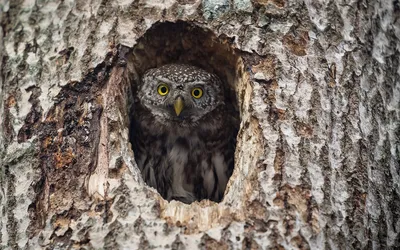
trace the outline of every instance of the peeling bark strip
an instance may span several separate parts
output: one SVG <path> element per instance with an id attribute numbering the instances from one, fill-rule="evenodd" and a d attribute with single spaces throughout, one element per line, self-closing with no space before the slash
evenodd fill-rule
<path id="1" fill-rule="evenodd" d="M 31 248 L 188 249 L 369 249 L 400 248 L 400 34 L 399 1 L 372 1 L 265 0 L 173 1 L 50 1 L 4 0 L 0 7 L 0 248 L 12 249 Z M 181 59 L 185 51 L 204 52 L 198 58 L 192 57 L 190 62 L 201 65 L 209 63 L 231 86 L 237 99 L 241 122 L 235 159 L 236 165 L 223 201 L 218 204 L 206 201 L 185 205 L 175 201 L 166 202 L 152 189 L 145 185 L 136 166 L 129 142 L 129 111 L 134 83 L 145 68 L 164 63 L 165 58 Z M 185 39 L 179 39 L 177 30 L 156 29 L 163 26 L 194 28 Z M 162 44 L 162 35 L 171 38 L 169 44 Z M 161 36 L 150 40 L 152 33 Z"/>

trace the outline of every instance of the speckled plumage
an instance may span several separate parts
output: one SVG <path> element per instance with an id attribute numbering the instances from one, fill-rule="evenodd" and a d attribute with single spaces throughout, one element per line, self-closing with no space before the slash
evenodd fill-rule
<path id="1" fill-rule="evenodd" d="M 236 131 L 234 119 L 230 107 L 226 102 L 222 83 L 217 76 L 194 66 L 175 64 L 170 64 L 157 68 L 148 70 L 143 76 L 135 97 L 133 128 L 133 147 L 137 163 L 147 184 L 157 189 L 160 194 L 167 200 L 175 199 L 187 203 L 197 200 L 208 199 L 215 201 L 221 201 L 229 178 L 232 173 Z M 180 97 L 184 103 L 184 107 L 179 117 L 174 110 L 174 103 Z M 162 83 L 169 85 L 169 94 L 163 96 L 157 93 L 157 87 Z M 196 87 L 200 87 L 203 91 L 203 96 L 197 100 L 191 94 L 191 90 Z"/>

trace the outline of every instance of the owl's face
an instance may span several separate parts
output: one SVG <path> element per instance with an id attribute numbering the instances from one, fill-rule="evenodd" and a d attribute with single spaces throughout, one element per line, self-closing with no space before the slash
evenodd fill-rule
<path id="1" fill-rule="evenodd" d="M 219 106 L 224 104 L 224 100 L 221 82 L 216 75 L 207 72 L 199 68 L 189 65 L 169 64 L 161 67 L 148 70 L 144 75 L 137 94 L 141 104 L 149 110 L 158 121 L 163 122 L 191 124 L 196 122 Z"/>

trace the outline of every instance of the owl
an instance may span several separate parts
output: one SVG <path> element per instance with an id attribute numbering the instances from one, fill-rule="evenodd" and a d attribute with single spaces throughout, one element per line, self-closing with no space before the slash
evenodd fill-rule
<path id="1" fill-rule="evenodd" d="M 216 75 L 194 66 L 181 64 L 168 64 L 160 67 L 151 69 L 144 73 L 138 86 L 134 99 L 132 137 L 133 150 L 137 164 L 146 183 L 157 190 L 165 200 L 178 200 L 185 203 L 190 203 L 197 200 L 207 199 L 218 202 L 222 199 L 228 180 L 232 173 L 234 165 L 234 155 L 237 129 L 233 106 L 227 100 L 222 82 Z"/>

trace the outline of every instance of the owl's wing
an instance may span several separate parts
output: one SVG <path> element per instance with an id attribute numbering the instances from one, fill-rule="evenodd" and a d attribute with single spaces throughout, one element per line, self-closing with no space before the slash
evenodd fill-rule
<path id="1" fill-rule="evenodd" d="M 234 165 L 234 154 L 236 143 L 236 137 L 238 129 L 237 120 L 235 120 L 235 116 L 228 112 L 225 107 L 221 107 L 214 112 L 213 116 L 207 118 L 212 125 L 205 126 L 202 130 L 198 131 L 200 136 L 205 142 L 205 149 L 199 149 L 201 151 L 201 159 L 198 164 L 198 176 L 196 187 L 196 196 L 200 199 L 207 198 L 218 202 L 222 199 L 229 179 L 233 171 Z"/>
<path id="2" fill-rule="evenodd" d="M 133 117 L 130 131 L 132 131 L 130 135 L 135 158 L 135 160 L 141 172 L 144 181 L 150 186 L 156 189 L 164 197 L 171 197 L 171 181 L 172 171 L 166 164 L 165 145 L 161 142 L 165 141 L 165 134 L 159 134 L 154 132 L 157 131 L 157 126 L 152 115 L 143 107 L 139 103 L 133 110 Z"/>

